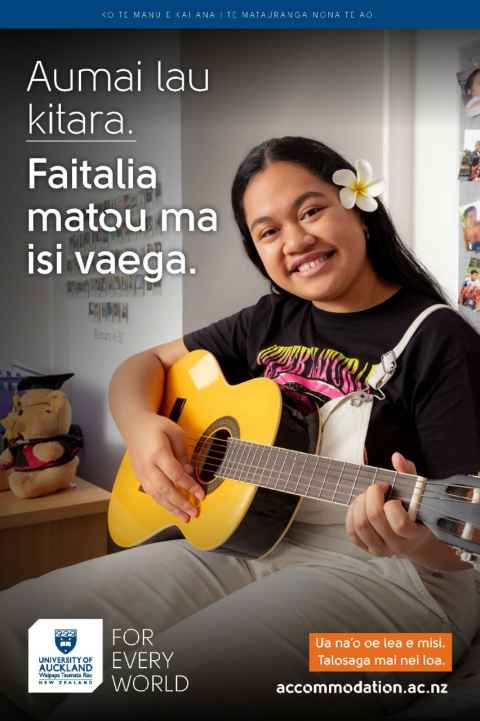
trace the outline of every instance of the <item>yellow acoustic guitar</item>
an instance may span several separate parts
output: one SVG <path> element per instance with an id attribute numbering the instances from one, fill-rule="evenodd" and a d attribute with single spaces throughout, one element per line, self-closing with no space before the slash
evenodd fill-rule
<path id="1" fill-rule="evenodd" d="M 198 350 L 184 356 L 172 366 L 167 375 L 161 413 L 175 421 L 184 429 L 195 477 L 207 493 L 200 504 L 192 496 L 190 500 L 200 508 L 198 516 L 185 523 L 169 512 L 143 491 L 133 472 L 128 454 L 124 456 L 116 478 L 109 507 L 108 519 L 111 536 L 117 545 L 128 547 L 156 538 L 161 532 L 176 526 L 191 544 L 201 549 L 223 551 L 251 558 L 265 556 L 281 539 L 290 525 L 304 496 L 346 506 L 371 483 L 381 481 L 390 484 L 389 498 L 400 498 L 407 508 L 415 501 L 416 519 L 429 526 L 441 541 L 478 554 L 480 545 L 472 540 L 480 524 L 480 479 L 475 476 L 456 476 L 440 481 L 328 459 L 315 455 L 318 433 L 318 412 L 305 413 L 305 404 L 299 404 L 295 394 L 285 393 L 273 380 L 258 378 L 233 386 L 227 383 L 215 358 L 209 352 Z"/>

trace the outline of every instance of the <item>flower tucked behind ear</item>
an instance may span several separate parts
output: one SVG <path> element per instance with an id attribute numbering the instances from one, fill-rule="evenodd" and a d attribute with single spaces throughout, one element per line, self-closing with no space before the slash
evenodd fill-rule
<path id="1" fill-rule="evenodd" d="M 340 191 L 340 201 L 343 207 L 347 209 L 353 208 L 355 204 L 363 211 L 371 212 L 377 209 L 379 203 L 374 199 L 384 191 L 384 182 L 382 179 L 376 180 L 372 180 L 372 169 L 370 163 L 365 160 L 358 160 L 356 164 L 357 174 L 348 169 L 336 170 L 331 179 L 335 184 L 345 186 Z"/>

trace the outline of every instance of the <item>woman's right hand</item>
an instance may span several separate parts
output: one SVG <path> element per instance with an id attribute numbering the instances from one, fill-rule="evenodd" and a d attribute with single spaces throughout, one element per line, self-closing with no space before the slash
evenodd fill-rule
<path id="1" fill-rule="evenodd" d="M 141 419 L 135 418 L 134 429 L 130 428 L 127 440 L 129 454 L 135 474 L 145 492 L 154 498 L 160 505 L 186 523 L 198 514 L 197 508 L 192 504 L 187 496 L 187 492 L 201 501 L 205 494 L 203 489 L 190 475 L 193 470 L 189 462 L 185 443 L 184 432 L 179 425 L 167 418 L 153 413 L 146 413 Z"/>

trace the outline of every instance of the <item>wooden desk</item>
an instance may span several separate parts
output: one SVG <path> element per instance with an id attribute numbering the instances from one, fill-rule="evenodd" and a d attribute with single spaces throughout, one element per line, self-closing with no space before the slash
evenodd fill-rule
<path id="1" fill-rule="evenodd" d="M 0 492 L 0 588 L 5 588 L 19 581 L 107 553 L 107 510 L 110 493 L 78 477 L 75 488 L 61 491 L 51 495 L 32 499 L 20 499 L 10 491 Z"/>

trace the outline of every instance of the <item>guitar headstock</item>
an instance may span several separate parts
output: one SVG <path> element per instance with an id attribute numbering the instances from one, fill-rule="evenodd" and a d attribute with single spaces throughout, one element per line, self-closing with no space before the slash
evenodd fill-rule
<path id="1" fill-rule="evenodd" d="M 472 476 L 456 475 L 444 480 L 428 480 L 422 496 L 417 515 L 417 519 L 429 527 L 436 536 L 444 543 L 474 554 L 480 554 L 480 477 Z"/>

